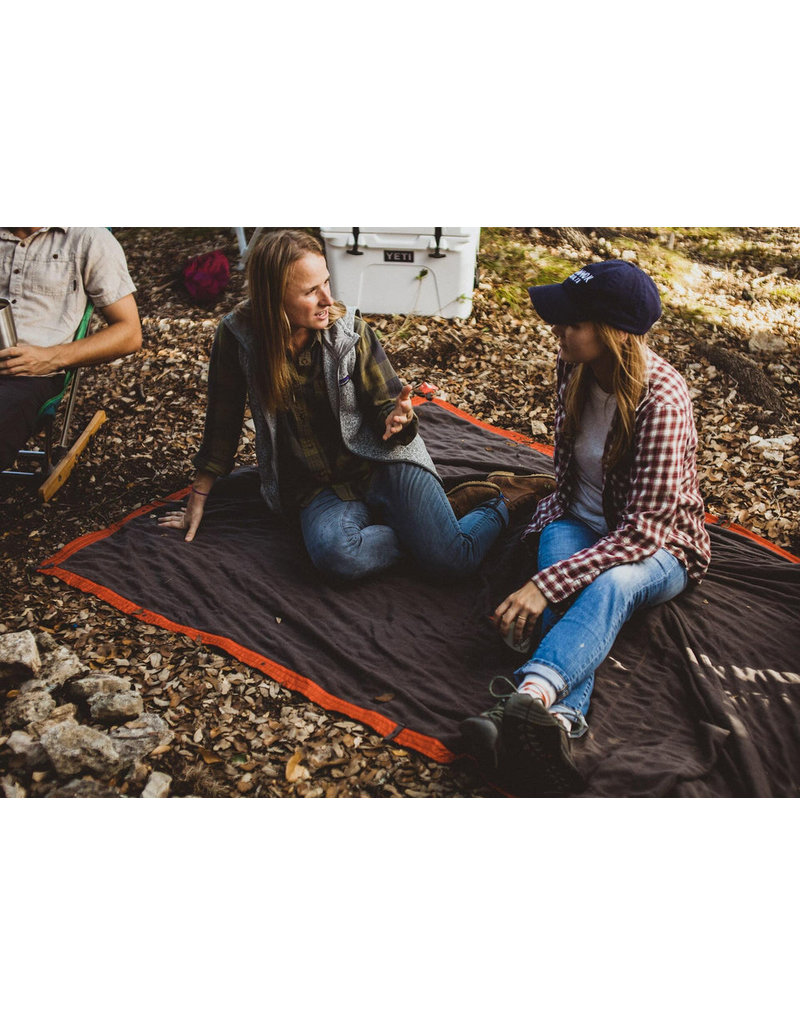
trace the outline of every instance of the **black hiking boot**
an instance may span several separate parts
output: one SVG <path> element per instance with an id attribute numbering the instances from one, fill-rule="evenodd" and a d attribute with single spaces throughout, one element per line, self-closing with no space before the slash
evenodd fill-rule
<path id="1" fill-rule="evenodd" d="M 584 789 L 585 783 L 570 753 L 568 733 L 539 701 L 524 693 L 515 693 L 506 700 L 501 725 L 502 742 L 504 753 L 504 766 L 507 777 L 504 781 L 510 792 L 520 796 L 566 796 Z"/>
<path id="2" fill-rule="evenodd" d="M 500 698 L 494 706 L 478 715 L 464 720 L 458 725 L 467 750 L 476 760 L 481 768 L 490 773 L 496 773 L 500 765 L 502 751 L 501 726 L 506 703 L 516 691 L 512 682 L 504 677 L 495 677 L 490 684 L 489 691 L 494 698 L 499 696 L 494 689 L 495 682 L 503 682 L 510 688 L 508 693 Z"/>

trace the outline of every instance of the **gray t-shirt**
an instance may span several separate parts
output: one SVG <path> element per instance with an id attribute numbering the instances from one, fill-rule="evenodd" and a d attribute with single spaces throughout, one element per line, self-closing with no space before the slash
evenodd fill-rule
<path id="1" fill-rule="evenodd" d="M 576 471 L 575 497 L 570 507 L 570 513 L 604 536 L 609 530 L 604 514 L 602 498 L 603 480 L 602 460 L 606 441 L 617 406 L 616 397 L 602 390 L 596 381 L 592 381 L 581 417 L 574 448 Z"/>

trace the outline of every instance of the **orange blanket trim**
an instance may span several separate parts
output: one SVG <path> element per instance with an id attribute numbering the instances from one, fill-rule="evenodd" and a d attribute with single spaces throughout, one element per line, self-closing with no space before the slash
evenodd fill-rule
<path id="1" fill-rule="evenodd" d="M 198 642 L 209 644 L 224 650 L 243 663 L 257 669 L 288 688 L 302 694 L 319 706 L 345 715 L 368 726 L 382 736 L 389 736 L 399 725 L 381 714 L 337 698 L 313 681 L 225 637 L 205 632 L 169 619 L 129 601 L 112 590 L 60 567 L 62 562 L 78 551 L 113 534 L 129 521 L 183 498 L 191 489 L 187 487 L 163 499 L 154 501 L 134 511 L 110 527 L 85 535 L 66 545 L 39 567 L 38 572 L 59 578 L 71 586 L 93 595 L 130 616 L 172 632 L 181 633 Z M 404 728 L 392 740 L 400 746 L 412 749 L 439 763 L 451 763 L 459 757 L 433 737 Z M 414 405 L 429 401 L 482 428 L 548 455 L 553 455 L 553 448 L 533 442 L 520 434 L 484 423 L 471 415 L 439 399 L 415 398 Z M 742 527 L 731 524 L 723 528 L 753 540 L 790 561 L 798 563 L 800 559 Z M 722 522 L 718 516 L 706 515 L 706 521 L 715 524 Z"/>
<path id="2" fill-rule="evenodd" d="M 514 441 L 548 456 L 552 456 L 554 452 L 553 446 L 544 445 L 537 442 L 533 442 L 530 438 L 516 432 L 489 424 L 458 408 L 440 399 L 415 397 L 412 404 L 418 405 L 430 402 L 483 429 Z"/>
<path id="3" fill-rule="evenodd" d="M 800 557 L 796 556 L 765 538 L 754 534 L 746 528 L 729 522 L 723 517 L 711 514 L 706 514 L 705 519 L 706 523 L 719 526 L 729 532 L 743 536 L 754 541 L 765 548 L 795 564 L 800 563 Z"/>

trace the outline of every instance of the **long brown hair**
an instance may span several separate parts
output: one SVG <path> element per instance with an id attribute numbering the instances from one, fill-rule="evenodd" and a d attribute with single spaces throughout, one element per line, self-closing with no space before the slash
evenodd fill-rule
<path id="1" fill-rule="evenodd" d="M 291 324 L 283 306 L 287 283 L 292 265 L 307 253 L 325 255 L 321 242 L 309 233 L 294 229 L 278 229 L 259 235 L 248 256 L 246 270 L 250 315 L 254 336 L 252 369 L 256 391 L 266 412 L 272 414 L 284 410 L 289 406 L 296 377 L 290 349 Z M 329 326 L 345 313 L 345 307 L 336 302 L 331 308 Z"/>
<path id="2" fill-rule="evenodd" d="M 614 357 L 613 389 L 617 404 L 618 415 L 613 419 L 612 434 L 605 461 L 606 470 L 613 468 L 631 449 L 634 437 L 635 413 L 647 385 L 647 335 L 636 336 L 602 323 L 595 323 L 598 338 Z M 574 439 L 578 429 L 589 386 L 593 377 L 589 364 L 581 363 L 569 380 L 565 397 L 565 432 L 568 438 Z"/>

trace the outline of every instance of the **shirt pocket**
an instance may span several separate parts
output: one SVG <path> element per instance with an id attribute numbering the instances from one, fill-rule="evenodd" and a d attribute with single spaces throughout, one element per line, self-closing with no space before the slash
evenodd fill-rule
<path id="1" fill-rule="evenodd" d="M 77 294 L 81 287 L 75 259 L 61 255 L 58 259 L 52 256 L 48 258 L 35 258 L 28 261 L 25 268 L 24 287 L 30 293 L 57 297 L 61 297 L 71 293 Z"/>
<path id="2" fill-rule="evenodd" d="M 29 296 L 32 304 L 47 311 L 48 319 L 73 332 L 80 321 L 86 302 L 86 297 L 75 259 L 61 256 L 57 259 L 52 257 L 35 259 L 29 262 L 25 269 L 24 290 Z"/>

